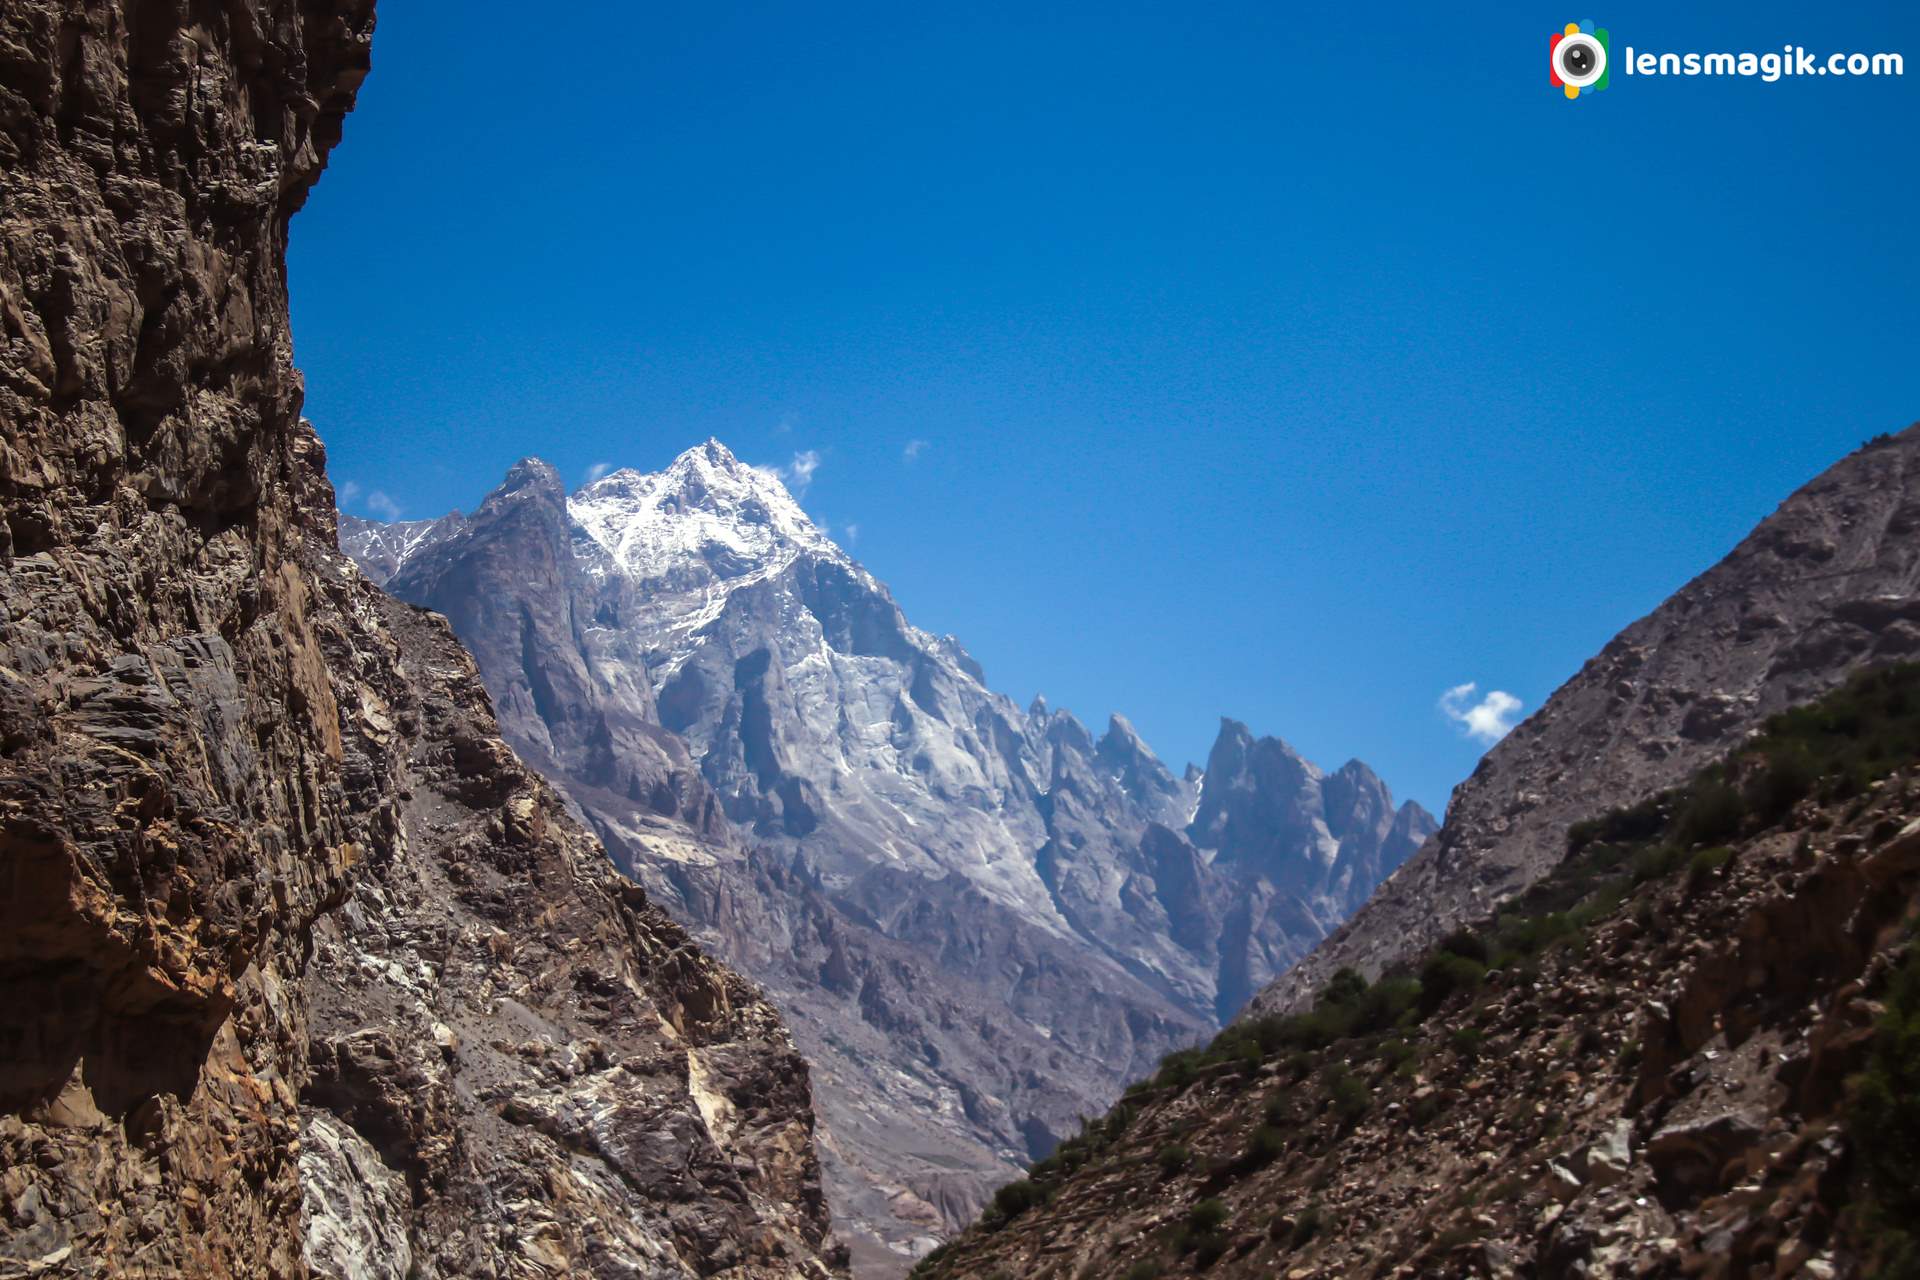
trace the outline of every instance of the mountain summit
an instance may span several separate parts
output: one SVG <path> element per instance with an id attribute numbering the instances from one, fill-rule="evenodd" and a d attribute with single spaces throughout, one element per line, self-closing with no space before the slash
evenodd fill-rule
<path id="1" fill-rule="evenodd" d="M 1097 739 L 1074 715 L 1036 700 L 1027 711 L 986 685 L 982 669 L 958 641 L 914 628 L 882 585 L 808 518 L 779 476 L 708 440 L 655 473 L 617 470 L 568 495 L 523 462 L 472 516 L 427 531 L 343 523 L 343 545 L 401 597 L 444 612 L 476 655 L 512 742 L 561 784 L 619 862 L 709 942 L 772 990 L 813 1064 L 825 1123 L 829 1192 L 867 1274 L 896 1274 L 1025 1162 L 1043 1155 L 1162 1054 L 1198 1039 L 1327 935 L 1436 825 L 1417 805 L 1394 806 L 1385 786 L 1358 762 L 1328 775 L 1280 743 L 1226 721 L 1208 774 L 1173 775 L 1121 715 Z"/>
<path id="2" fill-rule="evenodd" d="M 587 485 L 566 502 L 569 513 L 580 529 L 606 557 L 605 568 L 625 574 L 637 584 L 650 589 L 681 590 L 756 573 L 775 572 L 803 552 L 845 558 L 805 514 L 775 471 L 742 463 L 719 440 L 711 439 L 679 455 L 663 473 L 644 473 L 628 468 L 616 470 Z"/>

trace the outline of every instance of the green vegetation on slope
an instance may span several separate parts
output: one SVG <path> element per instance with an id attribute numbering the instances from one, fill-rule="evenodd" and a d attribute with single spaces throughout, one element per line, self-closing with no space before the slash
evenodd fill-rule
<path id="1" fill-rule="evenodd" d="M 1920 948 L 1911 945 L 1904 961 L 1892 980 L 1868 1065 L 1855 1081 L 1846 1124 L 1859 1161 L 1863 1195 L 1859 1210 L 1872 1252 L 1872 1274 L 1879 1280 L 1920 1280 L 1920 1129 Z"/>
<path id="2" fill-rule="evenodd" d="M 1203 1082 L 1250 1090 L 1277 1064 L 1279 1081 L 1241 1158 L 1200 1168 L 1208 1186 L 1218 1188 L 1295 1150 L 1311 1153 L 1358 1123 L 1372 1107 L 1371 1092 L 1350 1067 L 1377 1060 L 1400 1073 L 1439 1053 L 1471 1061 L 1479 1052 L 1481 1032 L 1463 1025 L 1441 1038 L 1424 1028 L 1444 1007 L 1473 999 L 1485 985 L 1526 979 L 1547 950 L 1576 944 L 1596 924 L 1620 910 L 1641 886 L 1685 872 L 1688 893 L 1703 891 L 1735 858 L 1733 843 L 1778 826 L 1803 799 L 1838 805 L 1864 796 L 1872 782 L 1920 758 L 1920 664 L 1907 663 L 1862 672 L 1823 699 L 1772 717 L 1755 737 L 1681 786 L 1569 829 L 1568 855 L 1554 871 L 1507 903 L 1493 919 L 1450 936 L 1418 961 L 1371 984 L 1351 969 L 1338 972 L 1308 1012 L 1248 1019 L 1224 1029 L 1210 1044 L 1172 1054 L 1103 1121 L 1093 1122 L 997 1197 L 978 1226 L 991 1233 L 1049 1197 L 1078 1170 L 1101 1159 L 1124 1135 L 1140 1107 L 1165 1100 Z M 1885 1277 L 1920 1280 L 1920 1250 L 1904 1225 L 1920 1214 L 1920 962 L 1910 961 L 1852 1111 L 1871 1185 Z M 1220 1226 L 1209 1207 L 1205 1222 L 1191 1217 L 1170 1232 L 1162 1244 L 1175 1258 L 1191 1253 L 1202 1270 L 1216 1257 Z M 1163 1179 L 1187 1172 L 1195 1157 L 1178 1143 L 1162 1147 L 1154 1160 Z M 923 1261 L 915 1276 L 942 1276 L 945 1247 Z M 1409 1118 L 1416 1127 L 1432 1121 L 1434 1113 L 1415 1108 Z M 1302 1246 L 1318 1228 L 1317 1217 L 1293 1242 Z M 1135 1267 L 1157 1275 L 1157 1261 Z"/>

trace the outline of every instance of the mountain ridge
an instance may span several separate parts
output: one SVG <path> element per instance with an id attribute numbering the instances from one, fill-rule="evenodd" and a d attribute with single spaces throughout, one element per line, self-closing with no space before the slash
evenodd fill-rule
<path id="1" fill-rule="evenodd" d="M 1756 727 L 1767 715 L 1827 691 L 1862 664 L 1920 654 L 1920 562 L 1920 423 L 1868 442 L 1793 492 L 1726 555 L 1617 635 L 1486 756 L 1453 794 L 1441 832 L 1383 884 L 1374 898 L 1307 960 L 1258 996 L 1255 1013 L 1302 1007 L 1341 966 L 1373 975 L 1532 882 L 1559 860 L 1559 831 L 1588 813 L 1637 801 L 1682 777 Z"/>
<path id="2" fill-rule="evenodd" d="M 818 1071 L 836 1205 L 868 1229 L 866 1264 L 887 1275 L 975 1210 L 992 1186 L 1110 1099 L 1128 1073 L 1207 1032 L 1269 976 L 1306 952 L 1410 845 L 1393 831 L 1432 829 L 1418 805 L 1392 806 L 1378 778 L 1328 774 L 1242 729 L 1255 762 L 1293 758 L 1289 804 L 1256 804 L 1277 773 L 1222 768 L 1243 799 L 1216 801 L 1212 837 L 1233 845 L 1225 861 L 1187 836 L 1209 779 L 1166 769 L 1121 715 L 1099 735 L 1039 699 L 1025 711 L 994 690 L 959 641 L 913 627 L 883 585 L 809 520 L 778 477 L 708 440 L 653 474 L 622 468 L 566 495 L 555 478 L 525 500 L 511 479 L 459 529 L 422 542 L 393 569 L 390 591 L 446 613 L 474 649 L 512 740 L 558 780 L 619 861 L 722 953 L 763 981 L 790 1015 Z M 656 730 L 684 744 L 684 760 L 636 767 L 631 749 L 598 750 L 620 731 Z M 725 822 L 693 833 L 653 793 L 688 794 L 698 779 Z M 1391 807 L 1327 805 L 1353 792 Z M 615 762 L 631 766 L 630 786 L 608 785 Z M 1298 868 L 1308 844 L 1327 858 Z"/>

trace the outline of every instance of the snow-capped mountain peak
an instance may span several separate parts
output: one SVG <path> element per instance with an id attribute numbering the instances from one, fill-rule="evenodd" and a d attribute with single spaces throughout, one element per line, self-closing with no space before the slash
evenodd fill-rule
<path id="1" fill-rule="evenodd" d="M 568 498 L 568 515 L 619 569 L 638 583 L 681 588 L 782 567 L 804 550 L 844 560 L 844 556 L 803 511 L 775 470 L 743 463 L 716 438 L 683 452 L 663 472 L 645 473 L 629 468 L 613 471 Z"/>

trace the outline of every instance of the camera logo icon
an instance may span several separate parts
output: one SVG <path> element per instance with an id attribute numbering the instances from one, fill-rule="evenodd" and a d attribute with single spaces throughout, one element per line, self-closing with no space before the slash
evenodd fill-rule
<path id="1" fill-rule="evenodd" d="M 1597 29 L 1590 21 L 1570 23 L 1550 37 L 1550 82 L 1570 99 L 1609 87 L 1609 31 L 1604 28 Z"/>

